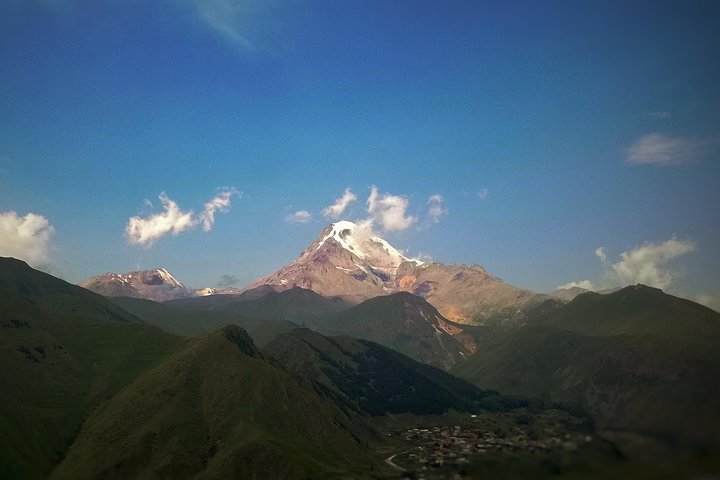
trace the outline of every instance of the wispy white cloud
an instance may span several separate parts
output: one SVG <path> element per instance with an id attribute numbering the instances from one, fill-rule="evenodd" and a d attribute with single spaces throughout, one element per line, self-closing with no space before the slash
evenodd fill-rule
<path id="1" fill-rule="evenodd" d="M 222 213 L 228 212 L 231 206 L 231 197 L 234 195 L 242 195 L 238 191 L 233 188 L 229 188 L 225 187 L 219 194 L 209 201 L 205 203 L 203 212 L 198 215 L 204 231 L 210 231 L 214 225 L 215 217 L 215 213 L 218 211 Z"/>
<path id="2" fill-rule="evenodd" d="M 416 217 L 411 216 L 406 213 L 409 206 L 409 200 L 405 197 L 388 194 L 379 194 L 376 187 L 372 185 L 370 195 L 367 201 L 367 209 L 370 219 L 374 222 L 380 224 L 385 231 L 395 231 L 404 230 L 410 227 L 417 221 Z"/>
<path id="3" fill-rule="evenodd" d="M 557 287 L 558 290 L 563 289 L 580 288 L 591 291 L 593 291 L 596 289 L 592 281 L 586 280 L 582 280 L 580 281 L 574 281 Z"/>
<path id="4" fill-rule="evenodd" d="M 349 205 L 357 200 L 357 196 L 349 189 L 351 188 L 346 188 L 342 196 L 338 197 L 335 202 L 335 203 L 327 207 L 322 210 L 322 214 L 323 216 L 335 219 L 339 218 L 345 211 Z"/>
<path id="5" fill-rule="evenodd" d="M 478 192 L 478 196 L 480 199 L 484 199 L 488 197 L 489 193 L 489 189 L 487 188 L 481 188 Z"/>
<path id="6" fill-rule="evenodd" d="M 312 215 L 306 210 L 300 210 L 288 215 L 287 215 L 285 220 L 289 223 L 300 224 L 309 222 L 312 218 Z"/>
<path id="7" fill-rule="evenodd" d="M 12 210 L 5 212 L 0 212 L 0 256 L 14 257 L 23 260 L 36 267 L 41 267 L 49 261 L 51 249 L 51 239 L 54 233 L 54 228 L 44 216 L 33 213 L 29 213 L 22 217 Z"/>
<path id="8" fill-rule="evenodd" d="M 444 198 L 439 194 L 435 194 L 430 196 L 427 202 L 428 210 L 428 218 L 430 222 L 435 223 L 439 223 L 442 217 L 448 214 L 448 210 L 446 206 L 446 202 Z"/>
<path id="9" fill-rule="evenodd" d="M 595 251 L 595 255 L 600 259 L 604 266 L 607 262 L 607 258 L 606 251 L 604 247 L 598 247 Z"/>
<path id="10" fill-rule="evenodd" d="M 194 228 L 197 224 L 192 211 L 182 211 L 175 201 L 171 200 L 163 191 L 159 196 L 164 211 L 160 213 L 144 218 L 136 216 L 130 218 L 126 227 L 125 231 L 128 241 L 131 245 L 135 245 L 147 247 L 152 247 L 157 240 L 168 234 L 177 235 L 186 230 Z"/>
<path id="11" fill-rule="evenodd" d="M 251 7 L 257 3 L 244 0 L 193 0 L 195 5 L 200 19 L 222 36 L 229 41 L 245 49 L 251 50 L 256 47 L 247 37 L 243 31 L 243 27 L 246 23 L 247 19 L 251 12 Z"/>
<path id="12" fill-rule="evenodd" d="M 622 284 L 640 283 L 659 288 L 666 289 L 671 286 L 676 278 L 677 273 L 667 267 L 668 262 L 677 257 L 696 250 L 696 244 L 689 240 L 672 239 L 659 243 L 647 243 L 622 253 L 619 261 L 610 267 Z"/>
<path id="13" fill-rule="evenodd" d="M 218 211 L 224 213 L 230 210 L 232 196 L 241 194 L 233 188 L 225 188 L 216 197 L 205 203 L 203 210 L 196 216 L 192 210 L 184 211 L 171 199 L 163 191 L 159 196 L 164 211 L 144 218 L 140 216 L 134 216 L 129 219 L 125 229 L 125 234 L 129 244 L 149 248 L 153 246 L 157 240 L 169 234 L 176 236 L 185 231 L 193 229 L 201 224 L 204 231 L 210 231 L 214 225 L 215 215 Z"/>
<path id="14" fill-rule="evenodd" d="M 241 51 L 251 51 L 256 49 L 256 45 L 250 37 L 257 37 L 258 33 L 268 29 L 272 29 L 278 22 L 272 19 L 264 18 L 272 5 L 280 3 L 275 0 L 170 0 L 175 4 L 170 7 L 182 6 L 190 16 L 196 17 L 198 21 L 227 42 L 238 47 Z M 60 14 L 81 9 L 86 2 L 81 0 L 15 0 L 18 4 L 23 3 L 35 4 L 55 14 Z M 121 3 L 121 0 L 95 0 L 95 3 Z"/>
<path id="15" fill-rule="evenodd" d="M 683 164 L 697 160 L 708 148 L 712 142 L 705 140 L 700 140 L 666 136 L 658 133 L 650 133 L 639 138 L 626 150 L 626 162 L 630 164 L 639 165 L 646 165 L 650 164 L 661 165 L 676 165 Z"/>

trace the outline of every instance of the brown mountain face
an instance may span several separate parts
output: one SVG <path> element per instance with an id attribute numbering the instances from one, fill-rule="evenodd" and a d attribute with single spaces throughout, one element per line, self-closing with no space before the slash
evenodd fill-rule
<path id="1" fill-rule="evenodd" d="M 391 295 L 375 297 L 353 307 L 322 319 L 317 326 L 320 331 L 332 334 L 342 334 L 379 343 L 418 361 L 446 370 L 460 362 L 475 351 L 476 345 L 473 336 L 467 333 L 459 326 L 448 321 L 431 305 L 421 298 L 406 292 L 399 292 Z"/>
<path id="2" fill-rule="evenodd" d="M 373 297 L 404 291 L 422 297 L 439 310 L 443 316 L 458 323 L 471 324 L 518 322 L 523 318 L 525 311 L 551 300 L 551 296 L 541 295 L 512 286 L 493 276 L 477 265 L 447 265 L 408 258 L 382 239 L 364 231 L 363 227 L 347 221 L 340 221 L 327 227 L 315 241 L 292 263 L 250 285 L 248 289 L 270 284 L 279 289 L 287 289 L 297 286 L 312 290 L 324 296 L 333 297 L 338 296 L 349 302 L 358 303 Z"/>
<path id="3" fill-rule="evenodd" d="M 528 310 L 538 307 L 548 301 L 555 303 L 550 296 L 537 294 L 508 284 L 486 272 L 483 267 L 476 265 L 445 265 L 438 263 L 424 263 L 420 265 L 405 263 L 398 268 L 396 275 L 396 283 L 399 290 L 410 292 L 425 299 L 436 308 L 448 319 L 462 324 L 485 324 L 492 323 L 501 324 L 521 322 Z"/>
<path id="4" fill-rule="evenodd" d="M 265 285 L 271 285 L 281 289 L 289 289 L 295 287 L 310 289 L 324 296 L 331 297 L 338 296 L 349 302 L 356 303 L 380 295 L 386 295 L 395 291 L 395 273 L 399 264 L 409 260 L 382 239 L 370 235 L 366 235 L 352 222 L 340 221 L 327 227 L 315 241 L 303 252 L 298 259 L 274 273 L 259 279 L 246 288 L 250 289 Z"/>
<path id="5" fill-rule="evenodd" d="M 91 278 L 81 283 L 80 286 L 99 294 L 106 296 L 118 297 L 122 296 L 147 299 L 155 301 L 165 301 L 189 297 L 193 295 L 183 284 L 178 281 L 166 270 L 162 268 L 157 268 L 152 270 L 131 272 L 124 274 L 108 273 Z"/>

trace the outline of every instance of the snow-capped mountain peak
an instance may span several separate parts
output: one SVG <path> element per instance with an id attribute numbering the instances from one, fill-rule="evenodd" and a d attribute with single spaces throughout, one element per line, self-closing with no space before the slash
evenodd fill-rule
<path id="1" fill-rule="evenodd" d="M 150 270 L 129 272 L 124 274 L 118 274 L 110 272 L 84 281 L 79 285 L 98 293 L 109 296 L 126 296 L 151 299 L 157 301 L 163 301 L 191 296 L 191 292 L 164 268 L 155 268 Z"/>
<path id="2" fill-rule="evenodd" d="M 328 240 L 332 239 L 343 248 L 366 262 L 372 267 L 387 270 L 396 270 L 400 263 L 411 260 L 382 238 L 375 236 L 369 226 L 356 224 L 349 221 L 340 221 L 330 225 L 325 231 L 325 234 L 314 249 L 319 250 Z"/>

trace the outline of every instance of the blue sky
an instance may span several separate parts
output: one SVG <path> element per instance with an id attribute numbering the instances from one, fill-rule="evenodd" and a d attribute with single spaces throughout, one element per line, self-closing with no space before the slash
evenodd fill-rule
<path id="1" fill-rule="evenodd" d="M 426 1 L 371 2 L 191 0 L 135 1 L 9 0 L 0 7 L 0 216 L 0 254 L 16 254 L 76 283 L 97 273 L 163 266 L 191 287 L 214 286 L 224 274 L 236 276 L 240 286 L 289 262 L 332 220 L 321 213 L 349 188 L 358 197 L 341 215 L 350 220 L 365 219 L 372 186 L 389 201 L 402 200 L 400 215 L 412 220 L 403 228 L 390 228 L 376 220 L 377 232 L 412 256 L 423 254 L 445 263 L 478 263 L 510 283 L 544 292 L 571 281 L 590 280 L 595 287 L 644 279 L 688 296 L 720 296 L 720 55 L 720 7 L 712 1 L 662 2 L 435 2 Z M 163 212 L 162 191 L 186 216 L 186 226 L 146 244 L 134 244 L 125 231 L 132 216 L 149 221 Z M 208 232 L 200 220 L 206 202 L 233 187 L 229 206 L 217 210 Z M 441 195 L 440 215 L 430 220 L 428 199 Z M 305 223 L 287 221 L 297 211 L 306 211 Z"/>

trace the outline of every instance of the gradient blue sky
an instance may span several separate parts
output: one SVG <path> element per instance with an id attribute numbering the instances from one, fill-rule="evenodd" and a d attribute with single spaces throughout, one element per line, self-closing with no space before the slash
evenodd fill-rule
<path id="1" fill-rule="evenodd" d="M 188 286 L 214 286 L 224 274 L 235 275 L 240 286 L 293 260 L 329 221 L 320 213 L 349 187 L 359 198 L 343 215 L 350 220 L 366 218 L 365 202 L 374 184 L 380 192 L 404 197 L 418 222 L 403 231 L 378 232 L 410 255 L 424 254 L 444 263 L 478 263 L 510 283 L 543 292 L 574 280 L 590 280 L 598 287 L 608 283 L 622 252 L 634 252 L 638 270 L 647 256 L 637 248 L 655 245 L 654 267 L 673 276 L 670 290 L 689 295 L 720 295 L 720 4 L 712 1 L 569 1 L 565 2 L 307 1 L 164 0 L 160 1 L 7 0 L 0 4 L 0 212 L 41 215 L 54 227 L 44 268 L 75 282 L 98 273 L 164 266 Z M 218 213 L 212 231 L 195 228 L 159 239 L 151 248 L 130 245 L 124 231 L 130 217 L 162 212 L 158 196 L 163 191 L 184 210 L 200 211 L 221 186 L 239 190 L 228 213 Z M 428 198 L 436 193 L 444 198 L 447 213 L 435 224 L 427 219 Z M 685 253 L 663 254 L 663 241 L 685 241 Z M 313 218 L 301 224 L 287 222 L 287 215 L 305 209 Z M 593 252 L 605 247 L 605 266 Z"/>

